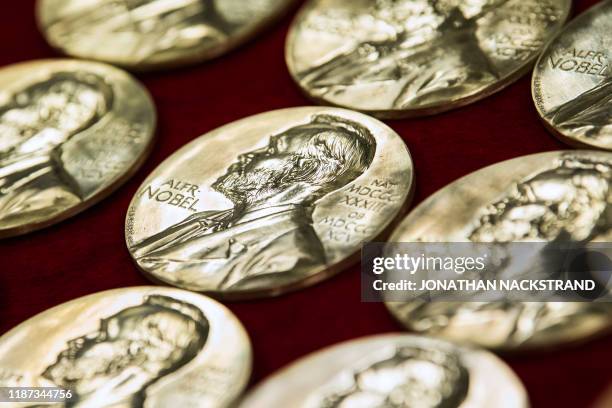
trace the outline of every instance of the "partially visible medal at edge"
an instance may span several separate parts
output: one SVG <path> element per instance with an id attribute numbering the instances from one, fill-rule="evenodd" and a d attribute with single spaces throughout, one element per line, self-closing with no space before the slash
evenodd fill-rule
<path id="1" fill-rule="evenodd" d="M 246 118 L 217 129 L 183 147 L 164 162 L 148 177 L 133 198 L 126 221 L 126 239 L 129 250 L 139 268 L 152 279 L 187 289 L 204 292 L 225 299 L 240 299 L 276 295 L 321 281 L 357 259 L 361 242 L 371 240 L 383 234 L 405 207 L 412 193 L 413 167 L 408 149 L 397 134 L 381 122 L 360 113 L 334 108 L 305 107 L 273 111 Z"/>
<path id="2" fill-rule="evenodd" d="M 522 1 L 492 0 L 473 2 L 419 0 L 352 2 L 333 0 L 312 0 L 307 2 L 292 24 L 286 43 L 286 61 L 292 77 L 307 96 L 319 103 L 353 109 L 384 118 L 398 118 L 434 114 L 467 105 L 495 93 L 528 72 L 544 46 L 561 28 L 569 16 L 571 4 L 570 0 L 528 0 Z"/>
<path id="3" fill-rule="evenodd" d="M 92 62 L 59 59 L 34 61 L 3 67 L 0 74 L 0 237 L 18 235 L 56 223 L 75 214 L 92 205 L 117 188 L 139 168 L 151 149 L 156 122 L 155 107 L 146 89 L 127 73 L 109 65 Z"/>
<path id="4" fill-rule="evenodd" d="M 572 21 L 549 45 L 540 58 L 533 73 L 532 90 L 534 101 L 541 118 L 551 133 L 566 143 L 575 146 L 612 150 L 612 72 L 610 54 L 612 43 L 612 1 L 607 0 L 596 5 Z"/>
<path id="5" fill-rule="evenodd" d="M 66 2 L 62 0 L 38 0 L 37 5 L 38 26 L 50 45 L 68 55 L 102 61 L 137 71 L 146 71 L 188 65 L 218 57 L 247 41 L 287 11 L 294 0 L 251 0 L 247 2 L 230 0 L 141 0 L 119 1 L 96 0 L 84 2 Z"/>
<path id="6" fill-rule="evenodd" d="M 567 242 L 577 245 L 595 242 L 608 242 L 612 236 L 612 227 L 609 216 L 612 199 L 612 154 L 594 151 L 558 151 L 521 157 L 496 164 L 475 172 L 447 186 L 422 203 L 405 218 L 389 239 L 393 242 L 451 243 L 456 242 L 495 243 L 499 249 L 503 243 L 526 243 Z M 608 332 L 612 327 L 612 308 L 609 303 L 561 301 L 549 302 L 522 302 L 505 299 L 487 302 L 448 302 L 410 297 L 405 302 L 398 298 L 385 303 L 395 318 L 409 330 L 504 351 L 526 351 L 534 349 L 548 349 L 582 341 Z M 545 265 L 547 254 L 542 245 L 534 245 L 519 259 L 506 258 L 495 270 L 488 271 L 488 278 L 501 276 L 506 268 L 522 279 L 550 279 L 550 270 L 533 268 L 533 264 L 525 261 L 531 259 Z"/>
<path id="7" fill-rule="evenodd" d="M 251 373 L 252 353 L 248 335 L 239 321 L 227 308 L 212 299 L 191 292 L 174 289 L 148 286 L 117 289 L 98 293 L 79 298 L 52 308 L 24 322 L 0 337 L 0 386 L 21 388 L 50 387 L 64 390 L 63 397 L 51 397 L 63 406 L 127 407 L 157 407 L 178 406 L 227 408 L 240 396 L 247 384 Z"/>
<path id="8" fill-rule="evenodd" d="M 412 407 L 501 408 L 525 408 L 529 406 L 527 394 L 519 379 L 506 364 L 490 352 L 463 347 L 441 340 L 403 334 L 387 334 L 350 340 L 313 353 L 293 363 L 274 374 L 245 395 L 238 408 L 290 407 L 295 408 Z"/>

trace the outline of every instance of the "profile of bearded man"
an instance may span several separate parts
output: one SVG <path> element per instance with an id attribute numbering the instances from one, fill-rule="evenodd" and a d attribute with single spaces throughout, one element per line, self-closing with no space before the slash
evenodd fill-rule
<path id="1" fill-rule="evenodd" d="M 426 408 L 444 408 L 459 407 L 467 396 L 469 385 L 469 374 L 456 353 L 436 348 L 402 346 L 395 349 L 393 355 L 365 365 L 351 372 L 352 381 L 343 380 L 342 390 L 320 392 L 315 405 L 321 408 L 350 408 L 354 407 L 387 408 L 419 407 Z M 327 387 L 335 387 L 333 379 Z"/>
<path id="2" fill-rule="evenodd" d="M 65 407 L 89 407 L 138 408 L 143 406 L 147 388 L 163 377 L 175 372 L 195 358 L 206 344 L 210 327 L 208 320 L 199 308 L 186 302 L 162 295 L 152 295 L 146 297 L 141 304 L 124 309 L 101 321 L 97 330 L 68 342 L 67 347 L 57 357 L 55 362 L 46 368 L 42 376 L 57 386 L 72 391 L 72 398 L 65 403 Z"/>
<path id="3" fill-rule="evenodd" d="M 512 248 L 521 248 L 520 256 L 512 256 L 508 251 L 501 266 L 490 271 L 495 279 L 510 278 L 514 280 L 529 279 L 550 279 L 552 272 L 559 270 L 564 254 L 554 247 L 561 243 L 571 243 L 573 247 L 580 248 L 596 238 L 609 232 L 612 200 L 612 165 L 604 161 L 576 156 L 569 154 L 558 160 L 552 168 L 541 171 L 520 182 L 513 184 L 504 196 L 481 211 L 468 238 L 471 242 L 495 244 L 494 250 L 501 251 L 517 243 L 526 243 Z M 417 300 L 399 306 L 398 313 L 411 316 L 412 326 L 418 330 L 424 329 L 434 333 L 448 329 L 447 325 L 458 324 L 467 315 L 472 323 L 477 318 L 489 323 L 487 332 L 479 334 L 481 340 L 490 341 L 496 346 L 502 339 L 504 344 L 515 346 L 538 341 L 548 331 L 553 333 L 556 328 L 569 326 L 574 322 L 576 327 L 586 322 L 581 315 L 589 311 L 606 319 L 609 312 L 605 303 L 590 303 L 541 301 L 523 302 L 512 299 L 513 292 L 509 292 L 497 301 L 452 303 Z M 548 293 L 533 293 L 536 301 Z M 461 333 L 470 338 L 471 333 L 465 330 Z"/>
<path id="4" fill-rule="evenodd" d="M 217 44 L 226 38 L 236 27 L 218 12 L 217 0 L 101 0 L 67 15 L 51 24 L 47 32 L 62 47 L 82 50 L 86 53 L 105 51 L 88 47 L 97 47 L 96 38 L 115 38 L 122 48 L 121 54 L 140 61 L 159 58 L 166 53 L 174 53 L 178 49 L 198 49 L 205 43 Z M 111 48 L 108 52 L 113 54 L 118 51 Z"/>
<path id="5" fill-rule="evenodd" d="M 470 95 L 490 82 L 497 80 L 500 74 L 481 47 L 477 36 L 478 20 L 496 8 L 503 6 L 508 0 L 377 0 L 365 11 L 345 16 L 331 14 L 323 27 L 317 27 L 320 31 L 335 30 L 336 24 L 347 25 L 346 20 L 354 22 L 350 34 L 339 30 L 338 35 L 352 34 L 369 38 L 355 42 L 355 46 L 332 57 L 324 63 L 298 73 L 301 83 L 317 95 L 337 95 L 354 86 L 388 83 L 388 92 L 377 91 L 379 100 L 385 98 L 387 107 L 399 109 L 433 104 L 459 93 Z M 370 21 L 371 27 L 362 27 L 365 21 Z"/>
<path id="6" fill-rule="evenodd" d="M 305 272 L 327 265 L 325 250 L 313 227 L 312 214 L 318 200 L 352 182 L 370 166 L 376 149 L 376 141 L 368 129 L 353 121 L 332 115 L 316 115 L 309 123 L 293 127 L 271 137 L 267 146 L 241 155 L 212 185 L 214 189 L 226 196 L 234 205 L 231 209 L 220 211 L 205 211 L 195 214 L 155 235 L 136 244 L 131 248 L 139 264 L 150 270 L 154 270 L 173 282 L 188 281 L 203 289 L 256 288 L 272 276 L 276 282 L 291 281 Z"/>
<path id="7" fill-rule="evenodd" d="M 12 94 L 0 106 L 0 229 L 21 224 L 24 219 L 36 218 L 43 219 L 81 202 L 84 194 L 75 178 L 66 170 L 62 159 L 63 145 L 76 135 L 90 128 L 100 121 L 112 107 L 113 99 L 112 89 L 102 78 L 94 74 L 81 72 L 59 72 Z"/>

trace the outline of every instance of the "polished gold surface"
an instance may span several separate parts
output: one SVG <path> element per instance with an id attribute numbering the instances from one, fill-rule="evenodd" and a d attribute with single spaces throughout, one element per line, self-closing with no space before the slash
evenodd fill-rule
<path id="1" fill-rule="evenodd" d="M 241 394 L 249 379 L 251 368 L 251 348 L 247 334 L 235 316 L 222 305 L 204 296 L 176 289 L 153 287 L 133 287 L 102 292 L 77 299 L 53 308 L 30 319 L 0 337 L 0 386 L 15 387 L 58 387 L 71 389 L 76 397 L 70 406 L 89 407 L 228 407 Z"/>
<path id="2" fill-rule="evenodd" d="M 20 234 L 55 223 L 72 215 L 95 203 L 116 188 L 137 170 L 151 148 L 156 120 L 155 109 L 148 93 L 139 83 L 125 72 L 103 64 L 72 60 L 41 60 L 4 67 L 0 71 L 0 237 Z"/>
<path id="3" fill-rule="evenodd" d="M 332 108 L 305 107 L 272 111 L 240 120 L 208 133 L 180 149 L 164 162 L 146 179 L 131 203 L 126 220 L 126 241 L 131 254 L 140 268 L 151 278 L 184 288 L 209 293 L 228 299 L 275 295 L 322 280 L 356 258 L 362 242 L 372 240 L 381 234 L 400 213 L 411 193 L 413 176 L 412 162 L 407 147 L 394 131 L 375 119 L 356 112 Z"/>
<path id="4" fill-rule="evenodd" d="M 306 94 L 317 102 L 355 109 L 381 117 L 403 117 L 436 113 L 465 105 L 494 93 L 527 71 L 549 38 L 556 33 L 567 19 L 571 4 L 569 0 L 360 0 L 353 1 L 333 0 L 310 0 L 295 20 L 287 39 L 286 58 L 292 76 Z"/>
<path id="5" fill-rule="evenodd" d="M 241 44 L 286 10 L 293 0 L 70 0 L 38 0 L 37 11 L 39 27 L 50 44 L 64 53 L 78 57 L 99 60 L 137 70 L 147 70 L 188 64 L 216 57 Z"/>
<path id="6" fill-rule="evenodd" d="M 533 96 L 538 111 L 548 128 L 557 136 L 567 143 L 581 147 L 594 147 L 602 149 L 612 150 L 612 72 L 610 54 L 612 47 L 612 0 L 602 2 L 575 19 L 564 30 L 548 47 L 537 63 L 532 82 Z"/>
<path id="7" fill-rule="evenodd" d="M 408 335 L 392 334 L 368 337 L 339 344 L 307 356 L 283 369 L 259 385 L 239 404 L 239 408 L 260 408 L 281 407 L 304 408 L 384 408 L 402 407 L 505 408 L 528 408 L 527 395 L 519 379 L 503 362 L 489 352 L 459 347 L 443 341 Z"/>
<path id="8" fill-rule="evenodd" d="M 609 242 L 612 237 L 612 227 L 609 216 L 612 202 L 612 154 L 593 152 L 572 152 L 568 151 L 537 154 L 506 161 L 473 173 L 453 183 L 426 200 L 407 217 L 393 234 L 390 242 L 488 242 L 492 243 L 572 241 L 576 243 Z M 429 302 L 418 301 L 387 303 L 388 308 L 399 321 L 411 330 L 501 350 L 521 350 L 550 347 L 583 340 L 609 329 L 612 322 L 612 310 L 608 303 L 540 302 L 467 302 L 461 303 Z M 524 255 L 535 259 L 545 257 L 540 246 L 534 246 L 534 253 Z M 536 273 L 528 268 L 525 273 Z"/>

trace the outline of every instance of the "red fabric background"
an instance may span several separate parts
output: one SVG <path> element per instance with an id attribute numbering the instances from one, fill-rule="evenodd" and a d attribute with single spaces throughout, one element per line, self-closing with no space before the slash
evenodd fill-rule
<path id="1" fill-rule="evenodd" d="M 78 216 L 48 229 L 21 237 L 0 241 L 0 335 L 28 318 L 51 307 L 78 297 L 103 290 L 150 283 L 134 268 L 124 242 L 124 218 L 131 198 L 142 181 L 162 160 L 187 142 L 219 126 L 246 116 L 274 109 L 310 104 L 292 82 L 284 62 L 284 41 L 292 16 L 286 16 L 282 21 L 248 44 L 222 58 L 190 68 L 138 76 L 148 88 L 156 101 L 159 117 L 158 140 L 151 157 L 132 179 L 109 198 Z M 527 76 L 498 94 L 465 108 L 429 118 L 386 122 L 404 138 L 413 155 L 417 179 L 416 204 L 457 178 L 496 162 L 528 154 L 567 148 L 549 135 L 540 123 L 531 99 L 530 77 Z M 250 332 L 254 349 L 253 384 L 297 358 L 325 346 L 361 336 L 401 330 L 381 304 L 360 303 L 359 266 L 353 266 L 336 277 L 314 287 L 274 299 L 228 304 Z M 534 407 L 589 407 L 611 383 L 612 336 L 560 351 L 504 358 L 525 383 Z M 58 56 L 46 44 L 35 26 L 33 0 L 6 2 L 0 17 L 0 66 L 33 59 Z M 580 12 L 597 1 L 593 0 L 576 0 L 574 12 Z"/>

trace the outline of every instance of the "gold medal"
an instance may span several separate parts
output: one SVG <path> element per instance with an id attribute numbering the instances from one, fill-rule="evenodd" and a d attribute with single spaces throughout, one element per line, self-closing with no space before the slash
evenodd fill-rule
<path id="1" fill-rule="evenodd" d="M 307 96 L 318 102 L 357 110 L 377 116 L 394 118 L 433 114 L 466 105 L 498 91 L 528 71 L 544 45 L 561 27 L 567 19 L 571 4 L 570 0 L 484 0 L 442 1 L 422 0 L 375 0 L 364 2 L 333 0 L 310 0 L 294 21 L 287 40 L 286 58 L 289 69 L 294 79 Z"/>
<path id="2" fill-rule="evenodd" d="M 16 235 L 48 226 L 74 215 L 108 195 L 131 176 L 143 162 L 152 145 L 156 119 L 154 105 L 147 91 L 133 78 L 122 70 L 104 64 L 72 60 L 43 60 L 9 66 L 0 70 L 0 237 Z"/>
<path id="3" fill-rule="evenodd" d="M 538 62 L 534 71 L 532 84 L 534 101 L 541 117 L 549 130 L 563 141 L 571 145 L 612 150 L 612 70 L 609 50 L 612 46 L 612 1 L 603 1 L 571 22 L 557 38 L 552 41 Z"/>
<path id="4" fill-rule="evenodd" d="M 245 397 L 238 408 L 258 408 L 281 407 L 304 408 L 338 408 L 429 407 L 486 408 L 490 407 L 507 408 L 527 408 L 529 404 L 525 390 L 518 378 L 501 360 L 489 352 L 456 346 L 447 342 L 423 337 L 395 334 L 368 337 L 345 342 L 316 352 L 293 363 L 260 384 Z"/>
<path id="5" fill-rule="evenodd" d="M 563 151 L 527 156 L 499 163 L 471 174 L 453 183 L 432 196 L 415 209 L 400 225 L 390 238 L 391 242 L 474 242 L 478 243 L 551 242 L 571 242 L 575 244 L 595 242 L 608 242 L 612 237 L 612 229 L 608 215 L 612 201 L 612 154 L 593 152 L 579 152 Z M 608 330 L 612 322 L 609 303 L 547 302 L 516 302 L 505 300 L 498 302 L 444 302 L 420 300 L 386 303 L 392 314 L 408 329 L 457 341 L 464 341 L 495 349 L 506 350 L 520 350 L 558 346 L 567 343 L 580 341 Z M 531 253 L 523 253 L 524 260 L 541 261 L 546 254 L 541 245 L 534 245 Z M 534 273 L 530 263 L 524 263 L 521 277 Z"/>
<path id="6" fill-rule="evenodd" d="M 412 162 L 407 148 L 397 134 L 381 122 L 359 113 L 340 109 L 306 107 L 272 111 L 240 120 L 208 133 L 180 149 L 159 166 L 143 183 L 130 205 L 126 223 L 127 246 L 140 269 L 153 279 L 191 290 L 199 291 L 230 299 L 275 295 L 320 281 L 338 271 L 357 256 L 362 242 L 371 240 L 383 233 L 405 206 L 413 187 Z"/>
<path id="7" fill-rule="evenodd" d="M 53 308 L 30 319 L 0 337 L 1 387 L 57 387 L 69 392 L 71 403 L 66 406 L 125 407 L 229 407 L 241 393 L 249 380 L 251 368 L 251 348 L 247 334 L 235 316 L 222 305 L 201 295 L 175 289 L 154 287 L 133 287 L 102 292 L 76 299 Z"/>
<path id="8" fill-rule="evenodd" d="M 98 60 L 122 66 L 134 70 L 149 70 L 189 64 L 213 58 L 225 53 L 246 41 L 282 14 L 294 0 L 251 0 L 247 1 L 225 0 L 95 0 L 91 1 L 39 0 L 37 4 L 37 12 L 39 27 L 49 43 L 63 53 L 77 57 Z"/>

